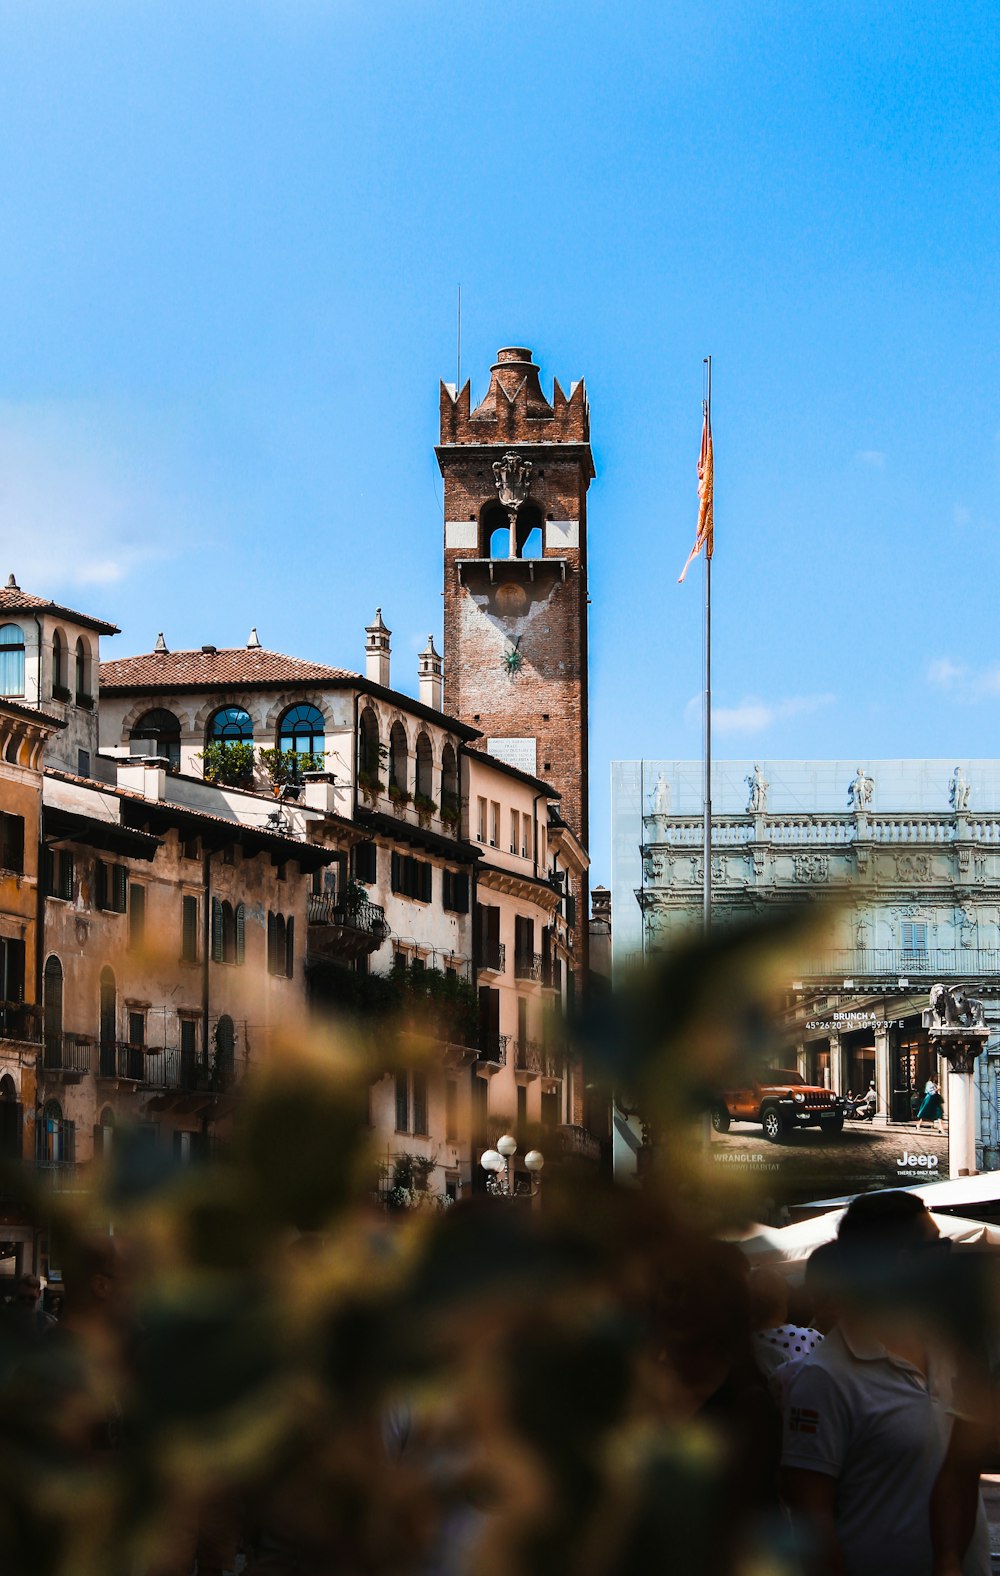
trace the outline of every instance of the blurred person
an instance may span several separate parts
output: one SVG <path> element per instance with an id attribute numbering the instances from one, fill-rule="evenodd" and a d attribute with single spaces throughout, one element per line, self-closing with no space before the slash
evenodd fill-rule
<path id="1" fill-rule="evenodd" d="M 823 1338 L 818 1331 L 798 1325 L 789 1319 L 789 1293 L 786 1279 L 776 1270 L 769 1267 L 757 1267 L 752 1270 L 749 1283 L 751 1311 L 753 1355 L 758 1367 L 766 1377 L 791 1360 L 808 1355 Z"/>
<path id="2" fill-rule="evenodd" d="M 940 1130 L 940 1125 L 943 1115 L 943 1103 L 940 1091 L 934 1080 L 928 1080 L 922 1100 L 917 1111 L 917 1126 L 922 1129 L 929 1122 L 934 1130 Z"/>
<path id="3" fill-rule="evenodd" d="M 821 1345 L 797 1366 L 784 1390 L 781 1488 L 796 1522 L 809 1541 L 810 1569 L 820 1576 L 933 1576 L 930 1499 L 946 1455 L 952 1425 L 951 1406 L 956 1363 L 930 1336 L 920 1315 L 921 1293 L 931 1283 L 929 1252 L 939 1239 L 936 1224 L 920 1198 L 892 1191 L 859 1196 L 844 1214 L 838 1234 L 835 1279 L 838 1319 Z M 990 1565 L 985 1519 L 980 1510 L 970 1546 L 959 1568 L 965 1576 L 988 1576 Z"/>
<path id="4" fill-rule="evenodd" d="M 42 1309 L 42 1287 L 40 1277 L 29 1272 L 24 1272 L 17 1278 L 12 1299 L 5 1311 L 11 1332 L 23 1340 L 41 1337 L 54 1327 L 57 1321 Z"/>

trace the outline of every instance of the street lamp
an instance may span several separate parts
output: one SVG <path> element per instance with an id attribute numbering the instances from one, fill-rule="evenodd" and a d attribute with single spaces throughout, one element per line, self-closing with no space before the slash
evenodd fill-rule
<path id="1" fill-rule="evenodd" d="M 511 1161 L 517 1150 L 517 1142 L 513 1135 L 505 1134 L 499 1138 L 495 1149 L 488 1149 L 482 1154 L 480 1164 L 487 1173 L 487 1191 L 496 1196 L 511 1198 L 517 1194 L 533 1196 L 537 1194 L 537 1183 L 516 1184 L 511 1174 Z M 524 1157 L 524 1166 L 535 1178 L 544 1166 L 544 1156 L 540 1150 L 532 1149 Z"/>

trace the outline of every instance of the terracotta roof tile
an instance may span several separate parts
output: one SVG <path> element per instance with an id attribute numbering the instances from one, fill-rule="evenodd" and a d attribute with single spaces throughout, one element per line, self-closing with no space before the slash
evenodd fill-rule
<path id="1" fill-rule="evenodd" d="M 127 691 L 227 689 L 233 687 L 273 687 L 297 683 L 331 683 L 360 677 L 349 671 L 309 662 L 258 647 L 214 648 L 207 649 L 152 653 L 101 663 L 100 687 L 103 694 Z"/>
<path id="2" fill-rule="evenodd" d="M 15 586 L 0 587 L 0 612 L 47 612 L 64 617 L 82 626 L 103 634 L 113 635 L 120 632 L 117 626 L 89 615 L 67 608 L 48 599 L 32 595 Z"/>

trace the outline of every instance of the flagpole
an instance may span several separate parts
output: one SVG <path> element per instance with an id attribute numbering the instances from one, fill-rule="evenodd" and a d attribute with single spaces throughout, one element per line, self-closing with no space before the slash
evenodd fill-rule
<path id="1" fill-rule="evenodd" d="M 711 589 L 712 541 L 710 537 L 706 547 L 705 568 L 705 644 L 704 667 L 705 681 L 704 704 L 704 813 L 703 926 L 706 936 L 710 933 L 712 897 L 711 875 L 712 840 L 711 781 Z M 704 414 L 711 429 L 712 357 L 704 357 L 705 382 Z"/>

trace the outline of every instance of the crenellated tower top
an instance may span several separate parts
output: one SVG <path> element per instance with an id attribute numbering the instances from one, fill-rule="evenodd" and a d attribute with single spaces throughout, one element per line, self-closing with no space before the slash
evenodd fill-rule
<path id="1" fill-rule="evenodd" d="M 488 390 L 476 409 L 471 409 L 471 385 L 468 380 L 459 391 L 454 384 L 440 384 L 440 445 L 492 445 L 505 443 L 590 445 L 589 410 L 583 379 L 571 384 L 568 397 L 555 379 L 551 403 L 541 389 L 538 366 L 533 362 L 531 350 L 524 347 L 501 348 L 493 365 Z"/>

